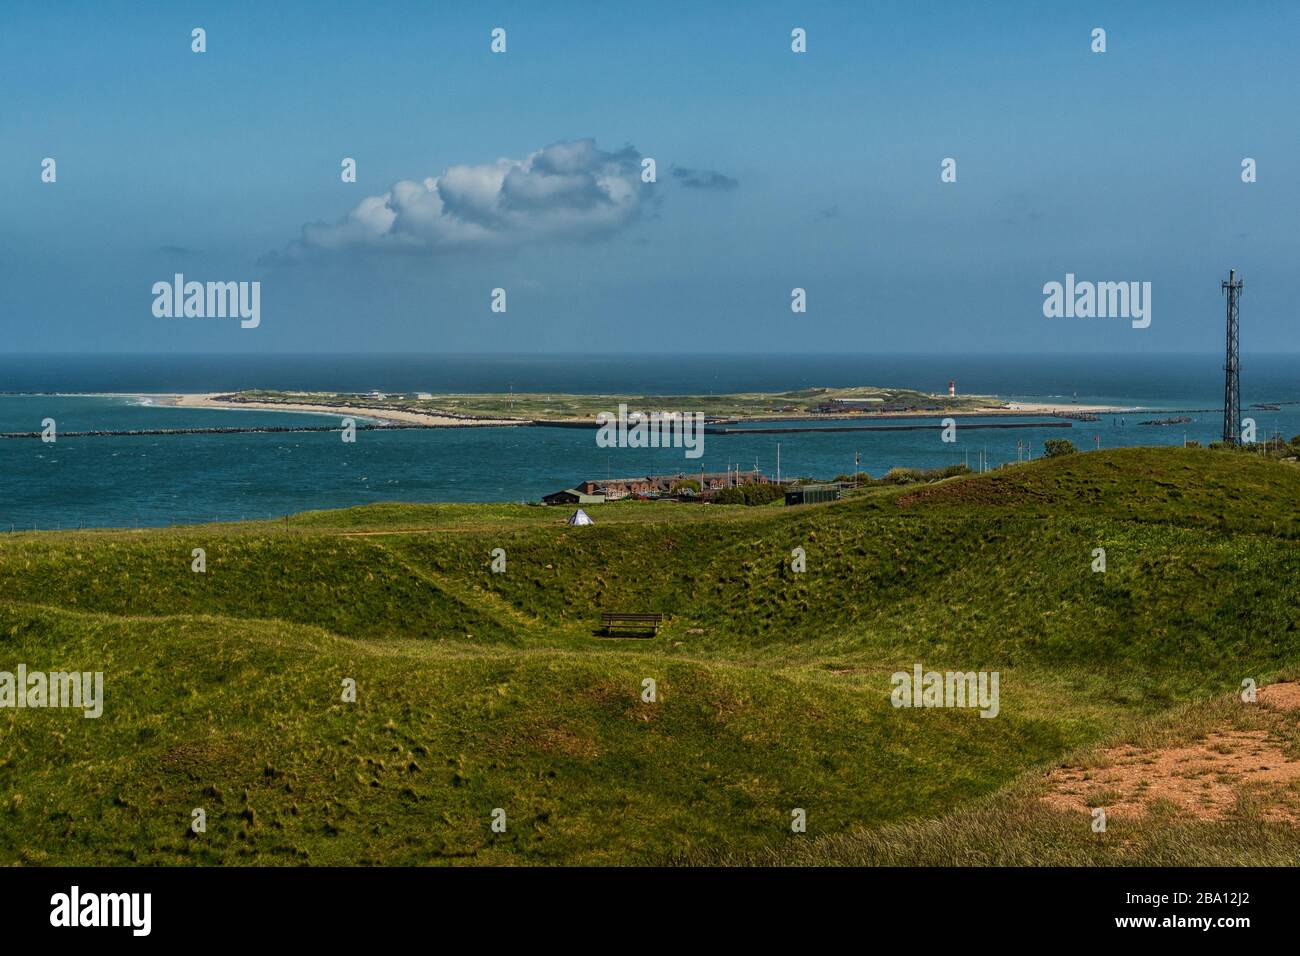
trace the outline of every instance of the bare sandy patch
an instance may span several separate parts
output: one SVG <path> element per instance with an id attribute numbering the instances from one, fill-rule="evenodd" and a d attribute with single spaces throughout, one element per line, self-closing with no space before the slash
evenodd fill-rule
<path id="1" fill-rule="evenodd" d="M 489 419 L 449 416 L 357 404 L 327 404 L 308 401 L 296 402 L 228 401 L 229 393 L 158 395 L 161 404 L 179 407 L 290 412 L 345 416 L 375 420 L 443 427 L 469 427 L 522 424 L 519 419 Z"/>
<path id="2" fill-rule="evenodd" d="M 1167 803 L 1200 820 L 1221 821 L 1237 808 L 1239 796 L 1246 794 L 1256 801 L 1264 820 L 1300 825 L 1300 795 L 1293 785 L 1300 781 L 1300 760 L 1285 753 L 1282 741 L 1266 730 L 1224 730 L 1187 745 L 1150 749 L 1125 746 L 1102 751 L 1098 767 L 1058 767 L 1048 775 L 1049 792 L 1040 799 L 1053 809 L 1084 812 L 1103 806 L 1110 817 L 1143 817 L 1157 803 Z M 1286 711 L 1300 709 L 1300 683 L 1291 682 L 1262 688 L 1258 700 L 1268 706 Z"/>
<path id="3" fill-rule="evenodd" d="M 1257 696 L 1259 702 L 1280 710 L 1289 711 L 1300 710 L 1300 681 L 1271 684 L 1259 690 Z"/>

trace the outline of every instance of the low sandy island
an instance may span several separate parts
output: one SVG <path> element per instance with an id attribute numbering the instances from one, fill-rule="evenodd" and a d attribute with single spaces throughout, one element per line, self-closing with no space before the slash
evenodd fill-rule
<path id="1" fill-rule="evenodd" d="M 219 393 L 158 394 L 143 396 L 162 406 L 254 410 L 348 416 L 384 422 L 406 423 L 438 427 L 464 427 L 532 424 L 533 420 L 526 418 L 493 418 L 425 413 L 357 402 L 342 404 L 304 400 L 300 402 L 267 402 L 231 400 L 231 392 Z M 990 396 L 988 403 L 960 409 L 942 410 L 942 415 L 957 417 L 1027 415 L 1040 416 L 1075 416 L 1094 413 L 1133 412 L 1135 408 L 1071 403 L 1012 402 L 1001 403 Z M 846 419 L 914 418 L 941 412 L 913 410 L 847 411 L 840 413 L 814 413 L 806 412 L 762 415 L 720 416 L 717 420 L 724 423 L 746 421 L 790 421 Z M 558 423 L 593 422 L 592 418 L 539 418 Z"/>
<path id="2" fill-rule="evenodd" d="M 177 407 L 255 410 L 347 416 L 390 422 L 399 422 L 442 427 L 456 426 L 466 427 L 528 424 L 520 420 L 467 418 L 422 413 L 361 405 L 233 401 L 225 400 L 230 393 L 148 395 L 158 404 Z"/>

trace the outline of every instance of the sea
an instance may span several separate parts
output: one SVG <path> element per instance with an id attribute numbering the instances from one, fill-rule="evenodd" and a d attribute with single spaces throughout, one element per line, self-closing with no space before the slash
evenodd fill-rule
<path id="1" fill-rule="evenodd" d="M 686 459 L 681 449 L 599 448 L 592 429 L 493 427 L 360 432 L 350 445 L 336 433 L 260 433 L 0 440 L 0 531 L 165 525 L 276 517 L 311 510 L 386 502 L 530 502 L 586 479 L 757 468 L 774 477 L 779 457 L 782 477 L 824 478 L 861 470 L 877 476 L 894 467 L 991 466 L 1041 454 L 1045 439 L 1068 438 L 1080 449 L 1215 441 L 1222 434 L 1223 362 L 1216 355 L 856 355 L 852 354 L 604 355 L 22 355 L 0 354 L 0 432 L 38 431 L 53 418 L 57 432 L 260 425 L 338 425 L 338 415 L 182 408 L 161 405 L 155 394 L 267 389 L 366 392 L 507 392 L 608 394 L 707 394 L 871 385 L 945 392 L 951 379 L 960 394 L 994 395 L 1008 400 L 1111 405 L 1133 410 L 1059 428 L 1047 417 L 1019 416 L 1034 427 L 1000 430 L 968 428 L 981 419 L 959 419 L 956 443 L 943 443 L 938 431 L 707 434 L 701 458 Z M 1258 438 L 1300 435 L 1300 354 L 1243 355 L 1241 377 L 1242 415 L 1255 419 Z M 1140 423 L 1174 417 L 1191 419 L 1175 426 Z M 1275 410 L 1250 408 L 1258 402 L 1280 406 Z"/>

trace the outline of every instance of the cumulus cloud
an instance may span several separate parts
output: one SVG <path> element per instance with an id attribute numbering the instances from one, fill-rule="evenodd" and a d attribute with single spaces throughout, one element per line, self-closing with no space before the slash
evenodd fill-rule
<path id="1" fill-rule="evenodd" d="M 731 190 L 737 188 L 739 184 L 737 180 L 714 170 L 694 169 L 675 166 L 672 170 L 673 176 L 678 180 L 680 184 L 688 188 L 698 189 Z"/>
<path id="2" fill-rule="evenodd" d="M 653 200 L 653 186 L 641 182 L 641 154 L 631 145 L 613 153 L 599 149 L 592 139 L 552 144 L 521 159 L 501 159 L 489 164 L 451 166 L 435 177 L 397 182 L 383 195 L 367 197 L 337 223 L 314 223 L 303 226 L 301 238 L 290 244 L 290 256 L 354 249 L 439 252 L 486 246 L 503 246 L 560 239 L 581 239 L 614 233 L 628 226 Z"/>

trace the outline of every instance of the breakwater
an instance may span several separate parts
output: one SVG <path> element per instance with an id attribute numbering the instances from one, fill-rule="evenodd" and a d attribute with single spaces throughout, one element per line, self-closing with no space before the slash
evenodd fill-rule
<path id="1" fill-rule="evenodd" d="M 715 424 L 704 426 L 704 433 L 712 435 L 793 434 L 815 432 L 850 432 L 867 431 L 878 432 L 932 430 L 941 430 L 945 427 L 942 423 L 927 422 L 923 423 L 864 425 L 793 425 L 781 427 L 731 427 Z M 959 422 L 957 427 L 962 430 L 987 429 L 1064 428 L 1073 427 L 1071 421 L 1054 420 L 1030 422 Z M 599 427 L 594 421 L 560 421 L 536 420 L 526 423 L 541 427 L 591 429 Z"/>
<path id="2" fill-rule="evenodd" d="M 342 426 L 264 426 L 253 426 L 125 429 L 107 429 L 58 432 L 57 438 L 173 436 L 191 435 L 273 434 L 339 432 L 344 430 Z M 447 428 L 463 428 L 467 426 L 451 424 L 396 423 L 361 423 L 354 426 L 357 431 L 425 430 Z M 43 431 L 18 431 L 14 432 L 0 432 L 0 439 L 42 438 Z"/>
<path id="3" fill-rule="evenodd" d="M 941 430 L 946 427 L 940 423 L 920 424 L 858 425 L 829 426 L 825 425 L 745 428 L 705 427 L 705 433 L 723 435 L 784 434 L 807 432 L 875 432 Z M 991 422 L 961 423 L 957 426 L 960 431 L 995 429 L 1072 428 L 1073 422 L 1067 420 L 1044 422 Z"/>

